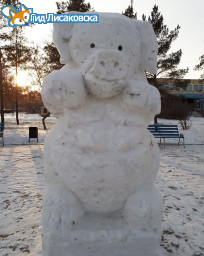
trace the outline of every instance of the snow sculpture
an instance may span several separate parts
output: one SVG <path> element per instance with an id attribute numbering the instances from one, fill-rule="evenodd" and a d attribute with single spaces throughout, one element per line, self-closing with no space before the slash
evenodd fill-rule
<path id="1" fill-rule="evenodd" d="M 57 118 L 56 125 L 46 138 L 45 147 L 45 172 L 47 184 L 44 195 L 43 214 L 43 250 L 44 256 L 136 256 L 157 256 L 161 254 L 159 249 L 162 208 L 162 200 L 160 195 L 153 184 L 159 168 L 159 149 L 147 127 L 155 115 L 160 112 L 160 94 L 156 88 L 148 84 L 144 72 L 156 73 L 157 45 L 156 38 L 151 25 L 147 22 L 132 20 L 120 14 L 99 13 L 100 19 L 99 24 L 54 24 L 54 41 L 57 46 L 61 56 L 61 62 L 66 65 L 60 70 L 52 72 L 43 82 L 42 97 L 45 105 Z"/>

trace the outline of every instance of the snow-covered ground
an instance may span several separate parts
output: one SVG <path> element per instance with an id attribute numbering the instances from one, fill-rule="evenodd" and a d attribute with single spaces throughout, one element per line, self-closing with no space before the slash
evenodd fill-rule
<path id="1" fill-rule="evenodd" d="M 5 117 L 5 125 L 4 138 L 5 146 L 10 145 L 24 145 L 29 144 L 29 127 L 38 127 L 39 143 L 39 144 L 43 144 L 44 143 L 44 139 L 47 133 L 54 126 L 55 122 L 55 117 L 50 117 L 46 119 L 47 132 L 43 129 L 42 118 L 42 117 L 37 114 L 29 115 L 22 113 L 20 113 L 19 117 L 20 123 L 18 127 L 16 124 L 15 114 L 6 114 Z M 33 144 L 37 144 L 37 140 L 35 139 L 31 139 L 31 143 Z"/>
<path id="2" fill-rule="evenodd" d="M 36 114 L 30 115 L 25 114 L 20 112 L 20 124 L 18 127 L 15 123 L 15 114 L 5 114 L 5 131 L 4 133 L 5 145 L 22 145 L 29 144 L 28 140 L 29 126 L 34 126 L 38 127 L 39 133 L 39 143 L 43 145 L 45 136 L 54 125 L 56 120 L 55 117 L 50 117 L 46 119 L 46 122 L 48 131 L 43 130 L 42 119 L 43 118 Z M 191 125 L 190 129 L 183 131 L 180 125 L 178 120 L 174 120 L 158 119 L 158 122 L 162 124 L 177 124 L 179 128 L 180 133 L 184 134 L 185 138 L 185 143 L 189 145 L 204 145 L 204 118 L 200 117 L 191 117 L 190 121 Z M 171 144 L 175 144 L 179 141 L 176 139 L 170 139 L 165 141 Z M 35 140 L 33 138 L 32 143 L 35 143 Z"/>
<path id="3" fill-rule="evenodd" d="M 41 256 L 41 219 L 42 197 L 44 180 L 43 171 L 43 146 L 44 138 L 47 132 L 43 130 L 41 119 L 38 115 L 20 115 L 20 124 L 17 128 L 15 124 L 15 117 L 10 114 L 5 117 L 5 148 L 0 147 L 0 198 L 1 202 L 0 207 L 0 256 L 7 256 L 9 255 L 16 256 L 24 255 Z M 185 135 L 185 140 L 187 145 L 185 149 L 182 146 L 178 147 L 172 139 L 165 149 L 161 145 L 161 162 L 159 174 L 155 182 L 162 193 L 164 198 L 164 210 L 162 228 L 163 226 L 162 247 L 164 256 L 204 256 L 204 118 L 191 118 L 192 125 L 190 129 L 186 131 L 179 130 Z M 39 144 L 34 138 L 29 145 L 28 138 L 28 126 L 37 126 L 39 130 Z M 55 123 L 55 118 L 51 117 L 47 119 L 48 132 Z M 178 124 L 178 121 L 160 119 L 158 122 L 168 124 Z"/>

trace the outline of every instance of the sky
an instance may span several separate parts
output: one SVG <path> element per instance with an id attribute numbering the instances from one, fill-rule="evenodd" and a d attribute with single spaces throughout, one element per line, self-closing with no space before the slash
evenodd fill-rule
<path id="1" fill-rule="evenodd" d="M 148 17 L 150 14 L 154 5 L 155 4 L 159 6 L 159 10 L 162 14 L 164 18 L 164 22 L 172 31 L 178 24 L 181 27 L 179 35 L 175 42 L 172 45 L 171 51 L 175 51 L 182 49 L 183 54 L 179 68 L 184 68 L 189 67 L 190 71 L 185 78 L 198 79 L 200 76 L 201 72 L 193 70 L 194 66 L 199 63 L 199 57 L 204 54 L 204 0 L 137 0 L 133 0 L 133 4 L 134 10 L 137 14 L 138 19 L 141 19 L 143 13 Z M 130 3 L 130 0 L 121 0 L 117 1 L 113 0 L 91 0 L 85 2 L 89 2 L 96 12 L 111 12 L 120 13 L 126 9 Z M 22 0 L 20 1 L 29 8 L 33 8 L 35 13 L 42 14 L 47 13 L 56 12 L 55 0 L 37 0 L 33 1 L 27 0 Z M 40 43 L 44 40 L 51 40 L 52 26 L 40 24 L 28 29 L 32 39 Z"/>

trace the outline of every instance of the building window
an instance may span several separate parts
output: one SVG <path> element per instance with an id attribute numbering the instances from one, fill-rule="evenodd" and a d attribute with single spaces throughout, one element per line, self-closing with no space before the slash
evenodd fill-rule
<path id="1" fill-rule="evenodd" d="M 204 109 L 204 99 L 200 100 L 200 105 L 201 109 Z"/>
<path id="2" fill-rule="evenodd" d="M 174 84 L 169 84 L 169 88 L 170 90 L 174 90 L 175 88 Z"/>
<path id="3" fill-rule="evenodd" d="M 198 92 L 202 92 L 203 90 L 203 85 L 194 85 L 194 91 Z"/>
<path id="4" fill-rule="evenodd" d="M 203 85 L 199 85 L 198 88 L 199 92 L 202 92 L 203 90 Z"/>
<path id="5" fill-rule="evenodd" d="M 195 108 L 196 110 L 200 110 L 204 109 L 204 99 L 198 99 L 200 100 L 196 100 L 195 104 Z"/>
<path id="6" fill-rule="evenodd" d="M 187 91 L 190 92 L 192 92 L 192 85 L 188 85 L 187 87 Z"/>
<path id="7" fill-rule="evenodd" d="M 199 90 L 198 86 L 200 85 L 194 85 L 194 91 L 198 92 Z"/>
<path id="8" fill-rule="evenodd" d="M 169 84 L 165 84 L 164 87 L 164 89 L 169 90 L 170 88 Z"/>
<path id="9" fill-rule="evenodd" d="M 169 84 L 162 84 L 161 87 L 162 89 L 169 90 Z"/>

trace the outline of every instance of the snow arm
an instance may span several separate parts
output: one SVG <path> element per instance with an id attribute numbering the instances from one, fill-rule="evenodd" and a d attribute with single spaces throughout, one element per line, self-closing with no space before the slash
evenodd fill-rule
<path id="1" fill-rule="evenodd" d="M 64 69 L 53 72 L 44 79 L 43 83 L 42 92 L 41 91 L 43 101 L 46 108 L 52 113 L 56 116 L 63 114 L 65 109 L 74 109 L 81 108 L 86 102 L 86 92 L 83 79 L 80 70 L 75 70 Z"/>

